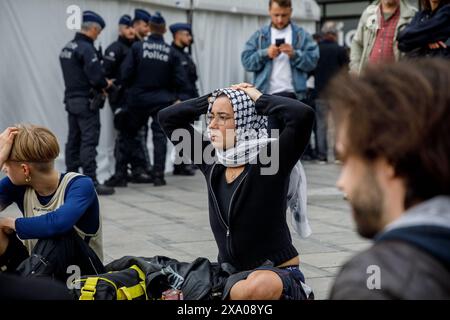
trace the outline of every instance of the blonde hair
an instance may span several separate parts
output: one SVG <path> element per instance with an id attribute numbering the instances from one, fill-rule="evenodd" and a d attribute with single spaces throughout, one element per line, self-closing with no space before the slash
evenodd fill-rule
<path id="1" fill-rule="evenodd" d="M 54 160 L 58 157 L 60 150 L 56 136 L 48 129 L 44 127 L 26 124 L 16 125 L 18 131 L 14 139 L 14 140 L 9 158 L 10 161 L 23 162 L 31 162 L 38 171 L 46 172 L 52 169 L 54 164 Z"/>

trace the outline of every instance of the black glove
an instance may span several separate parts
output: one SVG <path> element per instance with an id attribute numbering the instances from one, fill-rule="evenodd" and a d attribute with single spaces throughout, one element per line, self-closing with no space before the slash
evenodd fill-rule
<path id="1" fill-rule="evenodd" d="M 120 100 L 122 93 L 122 87 L 120 86 L 118 86 L 113 83 L 106 91 L 108 95 L 109 102 L 113 104 L 118 103 Z"/>
<path id="2" fill-rule="evenodd" d="M 90 109 L 93 111 L 95 111 L 103 108 L 105 103 L 106 98 L 104 94 L 100 92 L 97 92 L 93 97 L 90 102 Z"/>

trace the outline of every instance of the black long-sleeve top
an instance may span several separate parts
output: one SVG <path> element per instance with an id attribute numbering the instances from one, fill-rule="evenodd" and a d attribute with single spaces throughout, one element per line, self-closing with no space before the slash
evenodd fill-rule
<path id="1" fill-rule="evenodd" d="M 227 262 L 239 270 L 247 270 L 256 268 L 268 260 L 272 261 L 275 265 L 279 265 L 297 256 L 298 252 L 293 245 L 289 229 L 286 220 L 286 205 L 289 177 L 292 169 L 301 156 L 309 140 L 313 124 L 314 112 L 310 107 L 296 100 L 278 96 L 262 95 L 256 102 L 256 109 L 258 113 L 266 115 L 276 115 L 284 120 L 286 126 L 280 135 L 278 140 L 270 143 L 267 147 L 270 155 L 279 154 L 279 170 L 273 175 L 262 175 L 260 171 L 269 165 L 264 165 L 258 160 L 256 164 L 247 164 L 248 168 L 243 172 L 244 176 L 240 182 L 230 200 L 229 212 L 224 214 L 220 212 L 213 186 L 218 182 L 227 168 L 221 164 L 216 162 L 208 164 L 202 156 L 205 149 L 213 150 L 210 141 L 203 141 L 202 134 L 194 129 L 189 123 L 199 116 L 207 112 L 208 104 L 208 95 L 202 97 L 185 101 L 167 108 L 159 112 L 159 121 L 164 131 L 174 144 L 178 142 L 177 132 L 172 136 L 176 129 L 185 129 L 191 144 L 190 152 L 184 152 L 185 156 L 197 164 L 207 181 L 209 200 L 209 220 L 219 250 L 218 259 L 220 263 Z"/>

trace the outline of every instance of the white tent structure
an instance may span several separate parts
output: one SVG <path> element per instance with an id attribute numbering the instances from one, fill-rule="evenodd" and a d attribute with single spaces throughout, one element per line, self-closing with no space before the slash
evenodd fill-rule
<path id="1" fill-rule="evenodd" d="M 120 15 L 127 13 L 133 16 L 134 8 L 143 8 L 151 12 L 160 11 L 165 18 L 168 25 L 177 22 L 185 22 L 192 18 L 195 43 L 192 48 L 193 57 L 198 67 L 199 78 L 198 86 L 202 95 L 216 88 L 243 81 L 251 81 L 252 77 L 244 71 L 240 61 L 240 55 L 245 42 L 256 29 L 270 21 L 267 14 L 268 0 L 163 0 L 129 1 L 107 0 L 3 0 L 0 3 L 0 31 L 2 42 L 0 48 L 0 130 L 12 124 L 23 122 L 44 125 L 57 134 L 62 150 L 57 162 L 57 168 L 64 171 L 64 146 L 67 139 L 67 116 L 63 103 L 64 85 L 58 57 L 61 49 L 74 35 L 74 30 L 70 30 L 66 23 L 71 15 L 67 11 L 71 5 L 76 5 L 82 10 L 92 10 L 100 14 L 106 22 L 106 27 L 96 42 L 97 47 L 100 43 L 104 50 L 117 36 L 117 25 Z M 112 113 L 107 105 L 101 112 L 101 121 L 102 127 L 97 159 L 99 180 L 103 180 L 113 173 L 114 163 L 113 153 L 115 133 L 112 123 Z M 320 17 L 319 6 L 312 0 L 293 0 L 294 11 L 293 20 L 310 32 L 314 32 L 316 24 Z M 169 31 L 166 35 L 166 41 L 171 43 L 172 37 Z"/>

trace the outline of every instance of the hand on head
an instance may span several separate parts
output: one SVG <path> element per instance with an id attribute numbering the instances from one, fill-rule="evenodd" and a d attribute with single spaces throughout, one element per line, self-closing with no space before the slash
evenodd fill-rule
<path id="1" fill-rule="evenodd" d="M 0 168 L 9 157 L 13 143 L 15 135 L 18 133 L 18 128 L 14 127 L 8 127 L 7 129 L 3 131 L 0 135 Z"/>
<path id="2" fill-rule="evenodd" d="M 255 88 L 253 84 L 245 83 L 240 83 L 238 84 L 232 85 L 231 88 L 235 90 L 241 90 L 245 92 L 253 101 L 256 101 L 262 94 L 259 90 Z"/>

